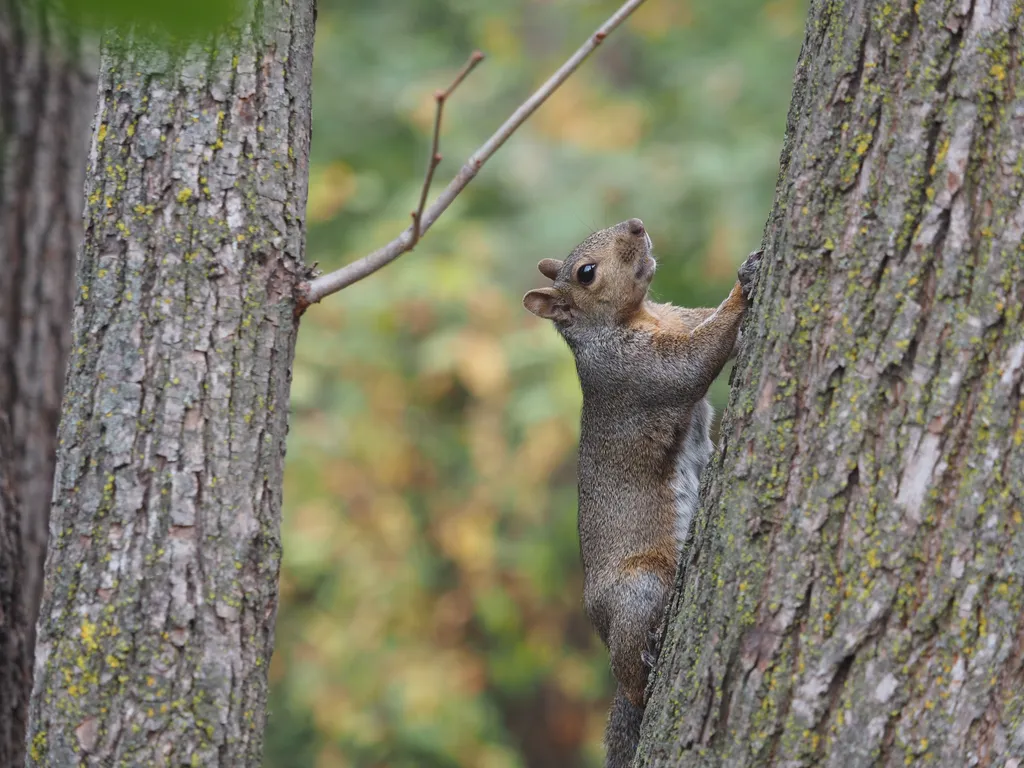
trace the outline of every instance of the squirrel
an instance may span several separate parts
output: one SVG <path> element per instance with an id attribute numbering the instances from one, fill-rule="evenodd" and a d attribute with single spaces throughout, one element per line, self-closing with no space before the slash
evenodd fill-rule
<path id="1" fill-rule="evenodd" d="M 543 259 L 537 267 L 554 285 L 527 292 L 522 303 L 532 314 L 551 320 L 572 351 L 583 396 L 578 464 L 578 529 L 584 576 L 584 607 L 606 648 L 617 685 L 605 734 L 606 768 L 627 768 L 635 754 L 646 698 L 647 679 L 660 650 L 655 646 L 681 552 L 698 501 L 700 477 L 713 449 L 710 434 L 712 411 L 705 394 L 734 351 L 762 251 L 751 253 L 738 271 L 738 281 L 720 307 L 688 309 L 650 301 L 647 294 L 656 269 L 652 241 L 640 219 L 633 218 L 590 235 L 563 260 Z"/>

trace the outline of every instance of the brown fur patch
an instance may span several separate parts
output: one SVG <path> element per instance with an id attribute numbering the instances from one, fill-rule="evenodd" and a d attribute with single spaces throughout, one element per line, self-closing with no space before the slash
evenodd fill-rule
<path id="1" fill-rule="evenodd" d="M 632 316 L 625 321 L 625 325 L 634 331 L 644 331 L 652 333 L 670 333 L 677 336 L 688 334 L 697 323 L 687 316 L 681 308 L 668 304 L 662 304 L 645 301 Z M 712 313 L 714 309 L 708 309 L 708 314 Z M 700 312 L 703 310 L 694 310 Z"/>
<path id="2" fill-rule="evenodd" d="M 677 336 L 686 336 L 716 312 L 718 308 L 685 308 L 666 303 L 657 303 L 646 301 L 638 308 L 635 314 L 626 321 L 626 325 L 633 330 L 654 333 L 667 333 Z"/>
<path id="3" fill-rule="evenodd" d="M 626 319 L 625 326 L 632 330 L 642 332 L 656 333 L 662 329 L 662 325 L 661 318 L 653 310 L 655 306 L 649 302 L 644 302 L 633 315 Z"/>
<path id="4" fill-rule="evenodd" d="M 621 568 L 624 573 L 635 571 L 642 571 L 656 574 L 664 583 L 669 584 L 673 581 L 676 567 L 676 549 L 674 540 L 663 545 L 646 551 L 629 556 L 622 561 Z"/>

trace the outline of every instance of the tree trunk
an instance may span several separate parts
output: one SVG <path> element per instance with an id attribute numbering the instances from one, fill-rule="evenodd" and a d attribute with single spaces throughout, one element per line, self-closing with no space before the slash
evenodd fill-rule
<path id="1" fill-rule="evenodd" d="M 21 541 L 19 511 L 13 490 L 12 465 L 13 444 L 6 414 L 0 410 L 0 765 L 20 766 L 24 758 L 24 740 L 29 688 L 28 665 L 27 625 L 24 620 L 22 598 Z"/>
<path id="2" fill-rule="evenodd" d="M 50 766 L 258 766 L 261 761 L 268 664 L 272 650 L 280 552 L 279 523 L 290 375 L 296 332 L 294 289 L 306 277 L 303 262 L 314 7 L 311 0 L 251 0 L 233 31 L 173 57 L 137 40 L 111 39 L 104 47 L 86 187 L 85 240 L 79 260 L 71 352 L 65 390 L 29 729 L 30 764 Z"/>
<path id="3" fill-rule="evenodd" d="M 93 112 L 96 82 L 81 54 L 78 40 L 65 29 L 49 21 L 43 9 L 13 0 L 0 0 L 0 413 L 7 414 L 12 432 L 11 482 L 21 505 L 22 596 L 28 646 L 32 648 L 43 574 L 61 398 L 70 333 L 75 253 L 80 244 L 88 129 Z"/>
<path id="4" fill-rule="evenodd" d="M 637 763 L 643 766 L 1017 766 L 1024 755 L 1024 330 L 1021 313 L 1024 302 L 1024 92 L 1021 87 L 1021 5 L 1007 0 L 945 2 L 813 1 L 797 73 L 775 206 L 766 231 L 766 257 L 723 432 L 723 452 L 705 482 L 704 501 L 680 574 Z"/>

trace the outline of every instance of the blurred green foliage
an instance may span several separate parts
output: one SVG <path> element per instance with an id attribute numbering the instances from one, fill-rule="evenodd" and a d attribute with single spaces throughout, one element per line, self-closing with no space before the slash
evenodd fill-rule
<path id="1" fill-rule="evenodd" d="M 163 48 L 185 46 L 198 40 L 205 40 L 209 35 L 226 32 L 242 7 L 242 0 L 17 0 L 39 19 L 47 17 L 53 22 L 66 22 L 71 31 L 101 34 L 114 29 L 124 32 L 131 30 L 133 41 L 137 45 L 148 39 Z"/>
<path id="2" fill-rule="evenodd" d="M 542 257 L 561 257 L 592 230 L 638 215 L 649 227 L 661 265 L 654 286 L 658 298 L 692 306 L 716 304 L 725 296 L 746 253 L 757 247 L 770 206 L 805 9 L 803 0 L 649 0 L 493 159 L 412 254 L 310 310 L 303 319 L 294 371 L 283 532 L 285 549 L 265 765 L 269 768 L 393 766 L 567 767 L 597 765 L 611 680 L 606 655 L 583 617 L 575 522 L 575 446 L 580 398 L 570 355 L 553 330 L 520 307 L 523 292 L 544 282 L 534 266 Z M 474 48 L 488 55 L 447 106 L 436 192 L 490 133 L 618 5 L 617 1 L 489 0 L 320 0 L 315 53 L 313 151 L 308 212 L 308 259 L 330 270 L 390 240 L 408 224 L 428 151 L 435 89 L 444 87 Z M 711 395 L 720 409 L 727 387 L 721 378 Z"/>

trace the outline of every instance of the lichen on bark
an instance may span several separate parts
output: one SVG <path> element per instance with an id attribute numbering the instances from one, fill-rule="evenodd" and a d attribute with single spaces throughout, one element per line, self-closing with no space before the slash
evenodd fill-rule
<path id="1" fill-rule="evenodd" d="M 280 503 L 290 376 L 296 330 L 294 287 L 307 276 L 302 261 L 310 120 L 310 86 L 314 12 L 311 0 L 251 0 L 234 29 L 172 54 L 140 38 L 112 37 L 104 47 L 86 187 L 85 239 L 78 265 L 72 344 L 64 396 L 45 585 L 29 729 L 30 766 L 256 765 L 260 763 L 280 557 Z"/>
<path id="2" fill-rule="evenodd" d="M 637 764 L 643 766 L 788 766 L 1007 765 L 1024 754 L 1024 262 L 1024 93 L 1021 89 L 1021 2 L 1007 0 L 942 3 L 814 0 L 799 60 L 774 209 L 766 229 L 766 256 L 722 434 L 722 451 L 705 480 L 702 509 L 682 562 Z"/>

